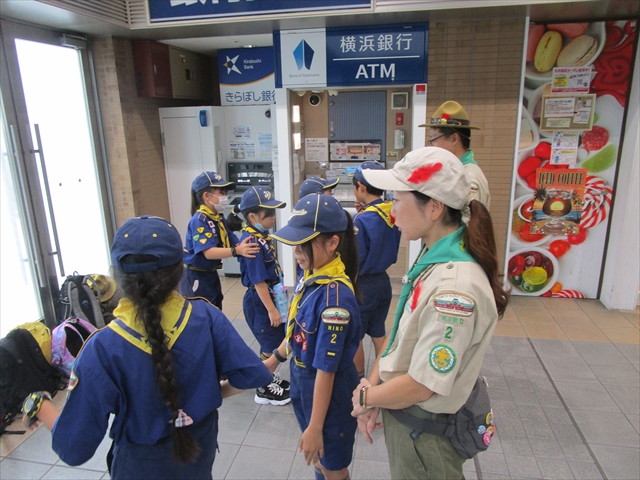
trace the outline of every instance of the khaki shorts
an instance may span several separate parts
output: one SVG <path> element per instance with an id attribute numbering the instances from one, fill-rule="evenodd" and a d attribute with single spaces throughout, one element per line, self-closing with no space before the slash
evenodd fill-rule
<path id="1" fill-rule="evenodd" d="M 383 414 L 385 441 L 388 452 L 392 480 L 399 479 L 464 479 L 462 468 L 464 461 L 453 447 L 449 440 L 432 434 L 422 433 L 414 440 L 411 436 L 411 430 L 392 417 L 387 410 L 383 408 Z"/>

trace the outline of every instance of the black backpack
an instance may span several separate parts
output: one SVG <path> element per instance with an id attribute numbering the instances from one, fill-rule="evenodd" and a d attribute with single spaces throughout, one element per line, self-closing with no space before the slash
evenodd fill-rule
<path id="1" fill-rule="evenodd" d="M 7 334 L 4 338 L 0 339 L 0 401 L 1 407 L 0 434 L 5 433 L 5 429 L 21 410 L 24 399 L 31 393 L 37 391 L 47 391 L 53 395 L 56 391 L 65 387 L 64 381 L 61 374 L 47 360 L 37 340 L 28 329 L 18 327 Z"/>
<path id="2" fill-rule="evenodd" d="M 74 274 L 68 276 L 60 289 L 59 300 L 57 306 L 57 316 L 58 324 L 71 317 L 80 318 L 87 321 L 96 327 L 101 328 L 105 326 L 105 322 L 104 315 L 101 303 L 100 290 L 94 287 L 95 283 L 90 275 L 81 275 L 74 271 Z"/>

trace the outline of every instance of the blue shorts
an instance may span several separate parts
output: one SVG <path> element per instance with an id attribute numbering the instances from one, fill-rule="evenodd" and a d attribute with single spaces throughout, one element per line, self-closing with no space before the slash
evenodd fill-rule
<path id="1" fill-rule="evenodd" d="M 324 457 L 320 458 L 320 462 L 327 470 L 334 471 L 340 470 L 348 467 L 352 460 L 355 435 L 357 428 L 357 419 L 351 416 L 352 406 L 352 392 L 358 386 L 359 378 L 354 364 L 348 369 L 335 375 L 332 396 L 326 416 L 323 428 Z M 313 397 L 316 375 L 316 371 L 297 366 L 295 361 L 291 361 L 290 394 L 296 417 L 302 432 L 308 427 L 312 411 Z"/>
<path id="2" fill-rule="evenodd" d="M 218 411 L 215 410 L 195 425 L 186 427 L 202 449 L 200 455 L 194 462 L 183 464 L 173 461 L 172 454 L 173 442 L 170 436 L 153 445 L 135 445 L 115 446 L 113 453 L 113 459 L 110 470 L 111 478 L 115 480 L 126 479 L 205 479 L 210 480 L 212 476 L 212 469 L 218 445 L 217 441 L 218 429 Z"/>
<path id="3" fill-rule="evenodd" d="M 386 336 L 385 325 L 386 318 L 389 311 L 392 295 L 392 289 L 389 277 L 386 272 L 377 274 L 365 275 L 358 277 L 357 283 L 358 289 L 362 297 L 359 301 L 361 322 L 361 340 L 367 334 L 373 338 L 380 338 Z"/>
<path id="4" fill-rule="evenodd" d="M 248 288 L 243 298 L 243 312 L 248 325 L 260 345 L 261 352 L 266 353 L 270 353 L 281 344 L 285 337 L 285 324 L 283 323 L 277 327 L 272 327 L 267 310 L 259 297 L 255 288 Z"/>
<path id="5" fill-rule="evenodd" d="M 222 310 L 223 293 L 217 270 L 209 271 L 198 271 L 185 268 L 179 287 L 182 295 L 186 297 L 204 297 L 221 310 Z"/>

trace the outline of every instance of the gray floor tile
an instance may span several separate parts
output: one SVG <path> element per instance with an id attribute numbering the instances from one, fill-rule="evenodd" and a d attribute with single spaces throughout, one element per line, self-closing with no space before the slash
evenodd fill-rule
<path id="1" fill-rule="evenodd" d="M 565 459 L 564 454 L 555 438 L 528 438 L 531 447 L 534 455 L 538 460 L 540 464 L 542 458 L 548 458 Z"/>
<path id="2" fill-rule="evenodd" d="M 492 388 L 488 389 L 490 397 L 492 404 L 496 402 L 506 402 L 513 403 L 513 399 L 511 393 L 508 389 L 502 389 L 490 387 Z"/>
<path id="3" fill-rule="evenodd" d="M 569 459 L 567 462 L 573 474 L 576 479 L 585 480 L 602 480 L 602 476 L 595 463 L 591 462 L 579 462 Z"/>
<path id="4" fill-rule="evenodd" d="M 537 395 L 533 390 L 528 391 L 524 390 L 515 390 L 511 389 L 511 395 L 515 404 L 517 405 L 538 406 L 540 405 Z"/>
<path id="5" fill-rule="evenodd" d="M 522 421 L 542 421 L 546 422 L 546 417 L 543 408 L 539 406 L 535 405 L 517 405 L 517 411 Z"/>
<path id="6" fill-rule="evenodd" d="M 566 443 L 570 444 L 579 443 L 583 443 L 583 440 L 575 426 L 572 424 L 550 424 L 553 431 L 558 442 L 562 445 Z M 567 456 L 565 451 L 565 456 Z"/>
<path id="7" fill-rule="evenodd" d="M 354 452 L 354 457 L 358 459 L 367 460 L 372 460 L 388 462 L 388 456 L 384 436 L 383 429 L 374 430 L 371 436 L 373 440 L 373 444 L 369 444 L 364 438 L 360 432 L 356 432 L 356 438 Z"/>
<path id="8" fill-rule="evenodd" d="M 508 475 L 487 474 L 483 473 L 483 474 L 482 478 L 486 480 L 512 480 L 512 477 Z"/>
<path id="9" fill-rule="evenodd" d="M 549 407 L 564 407 L 560 399 L 555 391 L 536 391 L 536 396 L 540 405 L 544 408 Z"/>
<path id="10" fill-rule="evenodd" d="M 564 407 L 543 407 L 546 417 L 550 424 L 571 424 L 572 421 Z"/>
<path id="11" fill-rule="evenodd" d="M 307 465 L 304 459 L 304 455 L 301 453 L 296 453 L 293 460 L 290 471 L 289 470 L 288 478 L 292 480 L 315 480 L 314 467 L 311 465 Z"/>
<path id="12" fill-rule="evenodd" d="M 488 478 L 488 474 L 509 475 L 509 471 L 507 465 L 504 454 L 499 453 L 483 452 L 478 455 L 480 466 L 480 470 L 484 478 Z"/>
<path id="13" fill-rule="evenodd" d="M 111 480 L 111 478 L 109 474 L 110 473 L 105 473 L 101 478 L 101 480 Z"/>
<path id="14" fill-rule="evenodd" d="M 574 409 L 579 409 L 603 412 L 619 413 L 620 411 L 616 403 L 607 392 L 607 391 L 602 385 L 598 384 L 573 383 L 567 382 L 555 382 L 556 386 L 566 404 L 570 411 Z"/>
<path id="15" fill-rule="evenodd" d="M 106 457 L 112 443 L 112 441 L 107 434 L 90 460 L 79 466 L 79 468 L 86 470 L 93 470 L 101 472 L 101 475 L 107 471 Z M 66 466 L 66 464 L 60 460 L 55 464 L 61 466 Z"/>
<path id="16" fill-rule="evenodd" d="M 468 459 L 470 460 L 466 460 L 463 464 L 463 472 L 465 472 L 465 477 L 468 472 L 475 472 L 476 468 L 474 459 Z M 493 438 L 496 439 L 495 435 Z"/>
<path id="17" fill-rule="evenodd" d="M 509 472 L 512 477 L 540 478 L 541 474 L 536 459 L 532 456 L 510 455 L 505 455 L 506 461 L 508 466 Z"/>
<path id="18" fill-rule="evenodd" d="M 52 450 L 51 443 L 52 443 L 51 434 L 45 427 L 41 427 L 35 432 L 7 456 L 7 459 L 26 460 L 31 461 L 36 460 L 40 463 L 44 463 L 52 465 L 57 463 L 59 459 L 58 455 Z"/>
<path id="19" fill-rule="evenodd" d="M 617 385 L 615 386 L 605 386 L 606 391 L 613 399 L 624 414 L 640 414 L 640 387 L 628 385 Z"/>
<path id="20" fill-rule="evenodd" d="M 636 430 L 636 431 L 640 433 L 640 415 L 627 414 L 625 415 L 629 421 L 633 426 Z"/>
<path id="21" fill-rule="evenodd" d="M 261 406 L 254 402 L 255 390 L 248 390 L 236 395 L 224 399 L 220 412 L 221 417 L 228 411 L 240 409 L 238 410 L 252 411 L 255 413 L 259 412 Z"/>
<path id="22" fill-rule="evenodd" d="M 538 460 L 538 466 L 541 472 L 543 479 L 559 479 L 564 480 L 573 478 L 573 474 L 567 462 L 563 459 L 556 459 L 546 458 L 542 460 Z"/>
<path id="23" fill-rule="evenodd" d="M 626 344 L 615 344 L 616 348 L 633 364 L 638 365 L 640 364 L 640 345 Z"/>
<path id="24" fill-rule="evenodd" d="M 580 355 L 574 346 L 571 341 L 536 339 L 530 339 L 537 353 L 543 361 L 547 359 L 557 359 L 580 358 Z"/>
<path id="25" fill-rule="evenodd" d="M 636 448 L 628 448 L 616 446 L 593 445 L 592 448 L 600 465 L 609 479 L 635 479 L 640 478 L 640 451 Z"/>
<path id="26" fill-rule="evenodd" d="M 257 411 L 236 409 L 228 410 L 221 410 L 219 417 L 219 432 L 218 439 L 222 442 L 232 444 L 242 444 L 257 414 Z"/>
<path id="27" fill-rule="evenodd" d="M 512 392 L 516 391 L 525 392 L 534 392 L 534 387 L 531 382 L 527 379 L 511 379 L 507 381 L 509 388 Z"/>
<path id="28" fill-rule="evenodd" d="M 590 369 L 587 363 L 581 357 L 570 357 L 562 359 L 562 361 L 543 359 L 544 364 L 554 382 L 564 381 L 569 382 L 594 383 L 598 383 L 598 379 Z"/>
<path id="29" fill-rule="evenodd" d="M 235 459 L 240 447 L 240 445 L 225 443 L 219 443 L 219 452 L 216 452 L 216 457 L 213 466 L 212 473 L 214 480 L 224 479 L 228 471 Z"/>
<path id="30" fill-rule="evenodd" d="M 274 448 L 291 451 L 296 451 L 299 444 L 300 430 L 294 414 L 283 414 L 267 412 L 259 412 L 252 424 L 243 443 L 245 445 L 257 447 Z"/>
<path id="31" fill-rule="evenodd" d="M 525 431 L 528 437 L 542 438 L 551 440 L 556 438 L 550 425 L 546 420 L 540 421 L 522 421 Z"/>
<path id="32" fill-rule="evenodd" d="M 572 414 L 578 425 L 581 431 L 590 445 L 597 444 L 638 448 L 640 440 L 637 432 L 623 414 L 608 413 L 606 414 L 583 410 L 573 410 Z"/>
<path id="33" fill-rule="evenodd" d="M 602 362 L 613 363 L 628 363 L 629 360 L 624 356 L 614 344 L 607 343 L 585 342 L 573 342 L 573 344 L 585 361 L 589 364 L 598 364 Z"/>
<path id="34" fill-rule="evenodd" d="M 52 467 L 52 465 L 19 460 L 10 458 L 4 458 L 0 464 L 0 478 L 4 480 L 27 480 L 38 479 L 45 475 Z"/>
<path id="35" fill-rule="evenodd" d="M 103 476 L 105 472 L 102 472 L 71 467 L 58 466 L 56 465 L 51 468 L 42 478 L 44 480 L 64 480 L 68 479 L 87 480 L 99 480 Z"/>
<path id="36" fill-rule="evenodd" d="M 283 478 L 287 478 L 292 464 L 295 453 L 291 451 L 245 446 L 242 446 L 226 476 L 227 479 L 248 479 Z"/>
<path id="37" fill-rule="evenodd" d="M 495 421 L 497 428 L 501 435 L 514 436 L 522 437 L 526 436 L 526 432 L 522 423 L 520 419 L 516 417 L 517 418 L 506 416 L 508 417 L 497 417 Z"/>
<path id="38" fill-rule="evenodd" d="M 351 478 L 356 479 L 368 480 L 381 479 L 390 479 L 390 471 L 388 462 L 358 459 L 356 458 L 352 465 L 352 471 Z"/>
<path id="39" fill-rule="evenodd" d="M 528 439 L 525 437 L 517 437 L 503 434 L 501 437 L 501 442 L 502 448 L 504 453 L 507 458 L 512 455 L 516 455 L 533 456 L 533 452 Z"/>
<path id="40" fill-rule="evenodd" d="M 622 364 L 604 363 L 592 364 L 591 369 L 603 385 L 625 385 L 638 387 L 640 384 L 640 376 L 636 367 L 627 362 L 628 363 Z"/>
<path id="41" fill-rule="evenodd" d="M 508 381 L 512 379 L 529 379 L 526 372 L 526 368 L 519 364 L 516 365 L 502 365 L 502 369 L 505 379 Z"/>
<path id="42" fill-rule="evenodd" d="M 585 445 L 582 440 L 578 441 L 567 441 L 559 439 L 558 438 L 558 442 L 566 459 L 572 461 L 583 463 L 594 463 L 594 459 Z"/>

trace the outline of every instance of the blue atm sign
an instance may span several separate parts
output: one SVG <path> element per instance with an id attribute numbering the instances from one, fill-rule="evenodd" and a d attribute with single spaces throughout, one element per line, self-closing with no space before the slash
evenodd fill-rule
<path id="1" fill-rule="evenodd" d="M 213 18 L 227 18 L 304 12 L 342 10 L 372 10 L 372 0 L 147 0 L 149 11 L 149 19 L 151 23 L 172 22 Z"/>
<path id="2" fill-rule="evenodd" d="M 326 29 L 327 86 L 344 86 L 427 83 L 427 24 L 372 27 L 332 28 Z"/>

